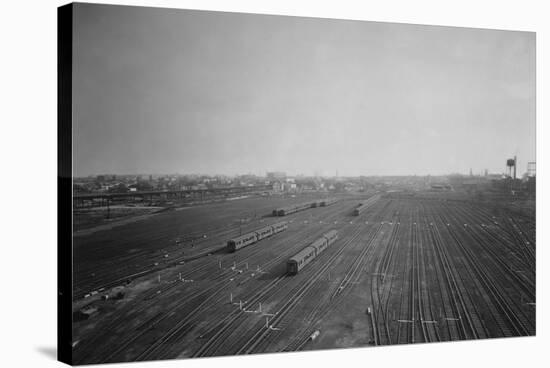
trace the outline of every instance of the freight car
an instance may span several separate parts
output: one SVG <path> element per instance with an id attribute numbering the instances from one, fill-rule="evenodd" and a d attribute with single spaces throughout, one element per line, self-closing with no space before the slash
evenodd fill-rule
<path id="1" fill-rule="evenodd" d="M 227 248 L 230 252 L 234 252 L 239 249 L 247 246 L 287 229 L 287 222 L 283 221 L 275 224 L 267 226 L 246 234 L 240 236 L 232 239 L 228 240 L 227 244 Z"/>
<path id="2" fill-rule="evenodd" d="M 303 249 L 287 261 L 287 273 L 290 275 L 295 275 L 316 257 L 333 243 L 337 238 L 337 230 L 331 230 L 320 238 L 316 240 L 308 246 Z"/>

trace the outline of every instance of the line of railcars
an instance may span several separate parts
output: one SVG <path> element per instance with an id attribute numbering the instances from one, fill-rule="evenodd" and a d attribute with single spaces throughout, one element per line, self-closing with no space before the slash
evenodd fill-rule
<path id="1" fill-rule="evenodd" d="M 338 199 L 334 198 L 329 198 L 331 199 L 326 199 L 322 200 L 319 202 L 319 206 L 322 207 L 329 206 L 338 202 Z"/>
<path id="2" fill-rule="evenodd" d="M 227 242 L 227 248 L 229 252 L 234 252 L 237 250 L 255 243 L 261 240 L 271 236 L 287 229 L 287 222 L 283 221 L 272 225 L 266 226 L 251 232 L 229 240 Z"/>
<path id="3" fill-rule="evenodd" d="M 287 273 L 290 275 L 295 275 L 308 264 L 314 259 L 322 252 L 330 246 L 338 238 L 338 234 L 336 230 L 331 230 L 325 234 L 320 238 L 316 240 L 308 246 L 303 249 L 287 261 Z"/>
<path id="4" fill-rule="evenodd" d="M 355 208 L 353 214 L 356 216 L 360 215 L 363 212 L 370 207 L 375 203 L 381 198 L 381 194 L 376 194 L 365 201 L 359 204 L 359 206 Z"/>
<path id="5" fill-rule="evenodd" d="M 337 199 L 325 199 L 323 200 L 318 200 L 311 202 L 304 203 L 281 208 L 274 209 L 272 213 L 274 217 L 275 216 L 284 216 L 304 210 L 311 208 L 322 207 L 328 206 L 333 204 L 337 202 Z"/>

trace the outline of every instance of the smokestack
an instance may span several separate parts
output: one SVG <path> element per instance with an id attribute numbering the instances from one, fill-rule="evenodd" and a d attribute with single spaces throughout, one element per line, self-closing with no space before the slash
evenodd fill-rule
<path id="1" fill-rule="evenodd" d="M 516 178 L 516 172 L 517 162 L 517 158 L 518 157 L 514 156 L 514 161 L 513 176 L 514 181 Z"/>

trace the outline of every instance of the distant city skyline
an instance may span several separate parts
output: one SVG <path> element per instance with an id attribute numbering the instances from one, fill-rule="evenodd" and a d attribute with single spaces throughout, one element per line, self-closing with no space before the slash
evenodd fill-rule
<path id="1" fill-rule="evenodd" d="M 142 173 L 119 173 L 106 172 L 102 173 L 92 174 L 77 176 L 73 176 L 76 178 L 82 178 L 103 176 L 110 177 L 108 176 L 125 177 L 140 176 L 146 178 L 150 176 L 154 178 L 158 177 L 173 176 L 203 176 L 216 177 L 218 176 L 231 178 L 250 175 L 258 177 L 269 177 L 268 172 L 259 173 L 247 172 L 231 174 L 207 173 Z M 285 173 L 285 177 L 322 177 L 326 178 L 345 177 L 398 177 L 407 177 L 416 176 L 420 177 L 433 176 L 451 176 L 456 175 L 469 176 L 471 173 L 464 173 L 452 172 L 454 173 L 434 174 L 398 174 L 394 175 L 390 174 L 384 175 L 379 175 L 375 174 L 369 175 L 362 174 L 358 175 L 343 175 L 316 173 L 318 174 L 296 173 Z M 485 171 L 473 171 L 472 176 L 485 176 Z M 487 175 L 508 175 L 503 171 L 501 172 L 488 172 Z M 527 171 L 521 172 L 519 169 L 517 175 L 519 179 Z"/>
<path id="2" fill-rule="evenodd" d="M 340 176 L 441 175 L 456 173 L 504 173 L 506 159 L 518 155 L 518 177 L 526 171 L 528 161 L 535 161 L 535 33 L 523 32 L 231 13 L 79 4 L 75 6 L 74 60 L 73 171 L 75 177 L 123 173 L 145 173 L 231 175 L 250 173 L 263 176 L 268 171 L 283 171 L 289 174 Z"/>

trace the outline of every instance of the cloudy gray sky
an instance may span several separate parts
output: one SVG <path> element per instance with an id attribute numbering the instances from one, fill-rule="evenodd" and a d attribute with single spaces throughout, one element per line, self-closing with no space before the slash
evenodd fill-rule
<path id="1" fill-rule="evenodd" d="M 524 172 L 528 161 L 535 161 L 535 33 L 290 17 L 80 4 L 76 7 L 74 31 L 74 170 L 76 176 L 105 173 L 208 173 L 212 174 L 263 173 L 274 170 L 296 173 L 333 175 L 337 170 L 340 175 L 440 174 L 456 172 L 504 171 L 506 159 L 517 153 L 520 174 Z"/>

